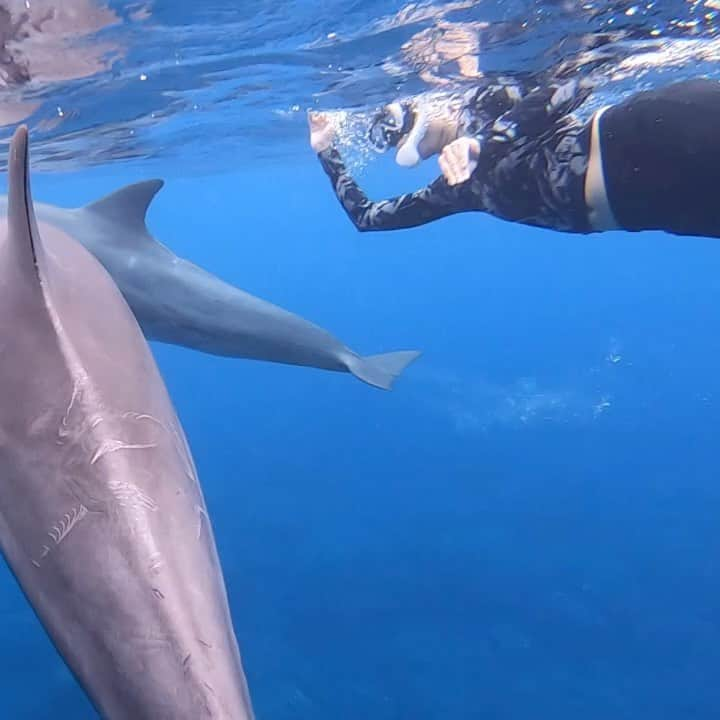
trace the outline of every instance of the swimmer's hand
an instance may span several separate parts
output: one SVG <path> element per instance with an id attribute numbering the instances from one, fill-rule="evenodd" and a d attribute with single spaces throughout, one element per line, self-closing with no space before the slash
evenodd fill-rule
<path id="1" fill-rule="evenodd" d="M 440 169 L 449 185 L 458 185 L 468 180 L 477 166 L 480 153 L 480 143 L 474 138 L 463 137 L 457 139 L 445 146 L 439 158 Z"/>
<path id="2" fill-rule="evenodd" d="M 330 120 L 329 116 L 325 113 L 308 111 L 308 123 L 310 131 L 310 143 L 312 148 L 316 153 L 320 153 L 326 150 L 332 145 L 335 135 L 335 130 Z"/>

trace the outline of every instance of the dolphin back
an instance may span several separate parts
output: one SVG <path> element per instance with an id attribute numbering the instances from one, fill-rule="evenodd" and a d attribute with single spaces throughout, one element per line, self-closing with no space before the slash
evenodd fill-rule
<path id="1" fill-rule="evenodd" d="M 0 548 L 29 601 L 58 650 L 103 718 L 114 720 L 248 720 L 252 712 L 208 514 L 186 440 L 152 356 L 133 315 L 112 279 L 89 252 L 65 232 L 36 222 L 28 178 L 27 130 L 20 128 L 12 139 L 9 165 L 8 222 L 0 246 L 0 333 L 3 359 L 0 374 Z"/>

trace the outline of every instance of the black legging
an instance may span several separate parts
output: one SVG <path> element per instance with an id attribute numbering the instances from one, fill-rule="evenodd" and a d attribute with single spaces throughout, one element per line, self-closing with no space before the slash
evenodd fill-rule
<path id="1" fill-rule="evenodd" d="M 659 229 L 678 234 L 720 237 L 720 82 L 704 79 L 678 82 L 660 89 L 636 94 L 625 101 L 608 109 L 601 117 L 599 123 L 604 175 L 609 204 L 619 225 L 627 230 Z"/>

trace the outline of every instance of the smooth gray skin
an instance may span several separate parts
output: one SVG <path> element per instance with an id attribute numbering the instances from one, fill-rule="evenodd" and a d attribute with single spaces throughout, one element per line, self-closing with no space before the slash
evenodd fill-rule
<path id="1" fill-rule="evenodd" d="M 234 287 L 189 262 L 178 257 L 149 234 L 145 222 L 147 208 L 164 183 L 159 180 L 151 180 L 128 186 L 86 207 L 67 209 L 37 203 L 36 208 L 38 219 L 68 232 L 79 241 L 99 260 L 114 279 L 134 313 L 148 339 L 187 347 L 213 354 L 349 372 L 373 386 L 390 389 L 395 379 L 420 353 L 413 350 L 366 357 L 359 356 L 328 332 L 296 315 Z M 0 198 L 0 214 L 4 207 L 4 198 Z"/>
<path id="2" fill-rule="evenodd" d="M 134 317 L 109 275 L 89 252 L 63 232 L 35 221 L 27 178 L 27 130 L 19 128 L 10 147 L 8 224 L 0 236 L 0 485 L 0 547 L 38 617 L 102 717 L 115 720 L 247 720 L 253 716 L 209 519 L 186 440 L 150 351 Z"/>

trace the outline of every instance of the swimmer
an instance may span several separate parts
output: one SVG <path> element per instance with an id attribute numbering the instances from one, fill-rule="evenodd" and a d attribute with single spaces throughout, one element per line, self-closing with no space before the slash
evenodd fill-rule
<path id="1" fill-rule="evenodd" d="M 481 211 L 509 221 L 574 233 L 589 233 L 615 229 L 636 231 L 656 229 L 682 235 L 720 237 L 720 203 L 716 200 L 720 181 L 720 147 L 717 124 L 720 113 L 720 81 L 696 79 L 677 82 L 655 90 L 639 92 L 618 103 L 597 110 L 585 121 L 574 114 L 591 93 L 590 87 L 575 80 L 538 85 L 489 81 L 467 94 L 461 112 L 438 118 L 429 116 L 418 102 L 393 102 L 376 115 L 368 138 L 379 152 L 394 148 L 398 165 L 411 166 L 436 155 L 442 175 L 424 189 L 379 202 L 370 201 L 347 170 L 335 145 L 335 130 L 327 114 L 309 113 L 310 141 L 346 213 L 360 232 L 413 228 L 459 212 Z"/>

